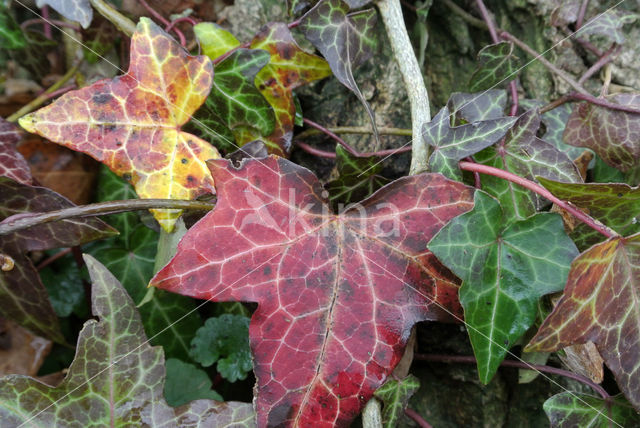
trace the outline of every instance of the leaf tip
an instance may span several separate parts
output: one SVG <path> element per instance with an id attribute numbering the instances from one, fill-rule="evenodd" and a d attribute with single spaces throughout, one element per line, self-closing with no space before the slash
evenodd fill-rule
<path id="1" fill-rule="evenodd" d="M 25 115 L 18 120 L 19 125 L 28 132 L 32 133 L 36 133 L 35 124 L 36 124 L 35 113 Z"/>

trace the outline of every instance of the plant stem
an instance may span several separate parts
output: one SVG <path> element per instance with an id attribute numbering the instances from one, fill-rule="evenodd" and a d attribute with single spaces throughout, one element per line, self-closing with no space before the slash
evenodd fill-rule
<path id="1" fill-rule="evenodd" d="M 482 17 L 486 24 L 494 44 L 499 43 L 497 32 L 490 15 L 485 5 L 484 4 L 483 0 L 476 0 L 476 4 L 477 4 L 481 12 Z M 514 116 L 517 114 L 518 106 L 518 95 L 516 82 L 512 79 L 509 83 L 510 90 L 510 94 L 512 98 L 512 104 L 510 112 L 510 116 Z"/>
<path id="2" fill-rule="evenodd" d="M 308 125 L 323 133 L 327 135 L 333 139 L 341 145 L 351 154 L 355 156 L 359 156 L 358 151 L 353 148 L 340 137 L 328 129 L 321 125 L 317 123 L 306 118 L 303 118 L 303 122 Z"/>
<path id="3" fill-rule="evenodd" d="M 580 78 L 578 81 L 579 84 L 582 84 L 594 74 L 607 64 L 612 61 L 614 55 L 620 51 L 621 47 L 614 45 L 598 59 L 598 61 L 591 66 Z"/>
<path id="4" fill-rule="evenodd" d="M 177 24 L 184 22 L 186 22 L 193 26 L 197 25 L 198 21 L 195 19 L 189 16 L 184 16 L 186 17 L 181 17 L 174 20 L 165 28 L 165 31 L 168 32 L 172 30 Z"/>
<path id="5" fill-rule="evenodd" d="M 588 6 L 589 0 L 583 0 L 577 15 L 576 26 L 575 25 L 576 31 L 580 29 L 582 26 L 586 12 Z"/>
<path id="6" fill-rule="evenodd" d="M 540 54 L 523 42 L 511 34 L 503 30 L 500 34 L 501 38 L 511 41 L 527 53 L 532 56 L 541 63 L 548 69 L 560 77 L 564 80 L 579 93 L 589 95 L 588 91 L 587 91 L 567 73 L 557 67 L 549 61 L 544 58 L 542 54 Z"/>
<path id="7" fill-rule="evenodd" d="M 327 127 L 326 129 L 336 134 L 373 134 L 373 130 L 367 126 L 341 126 L 339 127 Z M 410 136 L 412 135 L 412 130 L 405 128 L 383 127 L 379 127 L 377 132 L 381 135 Z M 323 132 L 317 129 L 307 129 L 294 137 L 303 139 L 309 136 L 322 134 Z"/>
<path id="8" fill-rule="evenodd" d="M 97 216 L 132 211 L 150 209 L 169 209 L 198 210 L 207 211 L 213 208 L 213 204 L 207 202 L 186 200 L 158 199 L 133 199 L 131 200 L 123 200 L 103 202 L 81 206 L 75 206 L 59 210 L 35 214 L 20 214 L 9 217 L 0 223 L 0 235 L 4 235 L 45 223 L 80 217 Z"/>
<path id="9" fill-rule="evenodd" d="M 51 98 L 51 94 L 54 93 L 64 85 L 69 80 L 75 75 L 79 67 L 80 63 L 78 63 L 70 68 L 63 76 L 40 95 L 5 119 L 10 122 L 14 122 L 24 115 L 38 108 L 45 102 Z"/>
<path id="10" fill-rule="evenodd" d="M 565 210 L 587 225 L 608 238 L 618 237 L 619 235 L 614 231 L 586 214 L 568 203 L 556 197 L 545 188 L 531 181 L 504 170 L 484 165 L 464 161 L 459 163 L 459 167 L 464 170 L 486 174 L 507 180 L 526 188 L 540 195 L 554 203 L 560 208 Z"/>
<path id="11" fill-rule="evenodd" d="M 52 29 L 50 23 L 50 15 L 49 6 L 45 5 L 44 5 L 41 10 L 43 20 L 45 21 L 44 28 L 44 34 L 47 39 L 51 40 L 52 38 Z"/>
<path id="12" fill-rule="evenodd" d="M 405 414 L 415 422 L 422 428 L 432 428 L 432 427 L 422 416 L 412 409 L 407 407 L 405 410 Z"/>
<path id="13" fill-rule="evenodd" d="M 46 21 L 42 18 L 34 18 L 26 20 L 20 24 L 20 29 L 24 30 L 32 25 L 39 24 L 46 25 L 50 23 L 54 24 L 59 27 L 64 27 L 72 29 L 78 31 L 80 30 L 80 26 L 76 24 L 58 20 L 53 19 L 49 19 Z"/>
<path id="14" fill-rule="evenodd" d="M 548 373 L 561 376 L 575 380 L 589 386 L 601 395 L 604 400 L 609 400 L 610 396 L 604 388 L 584 376 L 562 369 L 544 365 L 530 364 L 524 361 L 504 360 L 499 366 L 531 370 Z M 457 363 L 476 364 L 478 360 L 473 356 L 463 356 L 436 354 L 415 354 L 415 358 L 422 361 L 426 361 L 448 363 Z"/>
<path id="15" fill-rule="evenodd" d="M 335 152 L 331 152 L 315 148 L 301 141 L 297 140 L 295 142 L 297 146 L 298 146 L 305 151 L 313 155 L 320 157 L 334 159 L 337 157 Z M 373 152 L 358 153 L 356 157 L 370 157 L 374 156 L 383 157 L 396 154 L 401 153 L 407 152 L 411 150 L 411 146 L 406 146 L 394 149 L 390 149 Z"/>
<path id="16" fill-rule="evenodd" d="M 103 0 L 89 0 L 92 6 L 105 18 L 113 24 L 122 32 L 129 37 L 132 36 L 136 29 L 135 23 L 115 9 Z"/>
<path id="17" fill-rule="evenodd" d="M 68 254 L 72 252 L 72 248 L 70 247 L 61 250 L 46 259 L 41 262 L 36 266 L 36 270 L 40 271 L 41 270 L 52 263 Z"/>
<path id="18" fill-rule="evenodd" d="M 441 0 L 448 8 L 461 17 L 464 21 L 473 26 L 481 29 L 488 30 L 488 26 L 483 20 L 479 19 L 465 11 L 465 10 L 456 4 L 451 0 Z"/>
<path id="19" fill-rule="evenodd" d="M 406 29 L 399 0 L 377 0 L 377 4 L 397 63 L 399 67 L 409 99 L 411 108 L 412 132 L 412 157 L 410 169 L 410 174 L 416 174 L 428 170 L 428 163 L 430 148 L 424 141 L 422 137 L 422 125 L 431 120 L 429 98 L 421 71 Z"/>

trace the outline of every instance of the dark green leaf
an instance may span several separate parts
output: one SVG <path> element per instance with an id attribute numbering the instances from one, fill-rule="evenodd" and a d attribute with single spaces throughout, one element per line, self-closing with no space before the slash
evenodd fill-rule
<path id="1" fill-rule="evenodd" d="M 3 1 L 0 5 L 0 45 L 3 49 L 20 50 L 26 48 L 28 44 L 28 42 L 24 34 L 6 6 Z"/>
<path id="2" fill-rule="evenodd" d="M 68 317 L 73 311 L 77 314 L 82 314 L 86 309 L 82 308 L 85 302 L 85 293 L 82 278 L 82 273 L 73 259 L 73 256 L 69 255 L 61 259 L 54 265 L 43 269 L 39 271 L 41 279 L 47 290 L 52 305 L 56 314 L 60 317 Z"/>
<path id="3" fill-rule="evenodd" d="M 391 379 L 375 391 L 374 396 L 383 401 L 382 421 L 384 428 L 392 428 L 398 426 L 399 418 L 402 416 L 410 398 L 420 388 L 420 381 L 414 375 L 409 375 L 401 380 Z"/>
<path id="4" fill-rule="evenodd" d="M 513 53 L 514 47 L 512 42 L 500 42 L 499 43 L 487 46 L 480 51 L 478 55 L 478 67 L 471 76 L 469 86 L 470 92 L 478 92 L 494 88 L 498 85 L 512 80 L 517 77 L 518 65 L 518 59 Z"/>
<path id="5" fill-rule="evenodd" d="M 326 187 L 330 194 L 329 198 L 334 209 L 338 210 L 340 204 L 345 205 L 363 200 L 381 187 L 390 182 L 390 180 L 380 175 L 383 167 L 379 157 L 356 157 L 352 155 L 340 145 L 336 145 L 336 152 L 337 159 L 336 164 L 339 174 L 337 179 L 327 183 Z"/>
<path id="6" fill-rule="evenodd" d="M 555 395 L 545 401 L 543 408 L 549 419 L 552 427 L 559 428 L 587 427 L 592 428 L 610 428 L 613 422 L 619 426 L 624 427 L 640 426 L 640 417 L 633 408 L 621 395 L 616 397 L 609 403 L 600 398 L 581 393 L 565 392 Z"/>
<path id="7" fill-rule="evenodd" d="M 479 151 L 493 144 L 504 136 L 508 129 L 512 126 L 517 118 L 511 117 L 506 117 L 476 122 L 454 127 L 450 126 L 450 113 L 448 107 L 443 107 L 432 121 L 423 125 L 423 137 L 428 144 L 435 147 L 429 162 L 432 170 L 459 181 L 463 178 L 458 166 L 458 161 Z"/>
<path id="8" fill-rule="evenodd" d="M 205 367 L 210 366 L 217 362 L 217 370 L 223 377 L 231 382 L 245 379 L 247 374 L 252 368 L 252 361 L 248 337 L 249 318 L 239 315 L 225 314 L 219 317 L 210 318 L 206 321 L 203 327 L 199 328 L 192 342 L 191 357 Z"/>
<path id="9" fill-rule="evenodd" d="M 543 295 L 562 290 L 567 278 L 571 262 L 578 253 L 574 244 L 565 234 L 561 218 L 558 214 L 540 213 L 525 220 L 512 223 L 505 228 L 506 220 L 498 202 L 484 192 L 476 191 L 474 209 L 452 220 L 429 242 L 428 247 L 438 259 L 464 281 L 458 294 L 464 310 L 469 334 L 477 361 L 480 379 L 484 384 L 490 381 L 509 349 L 535 321 L 537 300 Z"/>
<path id="10" fill-rule="evenodd" d="M 166 361 L 166 378 L 164 388 L 164 395 L 168 405 L 175 407 L 185 404 L 198 399 L 209 399 L 219 401 L 224 401 L 219 393 L 211 389 L 212 383 L 206 372 L 191 364 L 186 363 L 178 359 L 168 358 Z"/>
<path id="11" fill-rule="evenodd" d="M 106 269 L 90 256 L 84 256 L 93 284 L 92 292 L 93 312 L 100 320 L 89 320 L 82 329 L 78 341 L 76 356 L 61 384 L 53 388 L 26 376 L 12 375 L 0 380 L 0 420 L 3 426 L 53 426 L 76 427 L 99 426 L 221 426 L 235 423 L 241 426 L 254 426 L 251 404 L 227 402 L 221 403 L 209 400 L 199 400 L 178 408 L 169 407 L 162 395 L 165 376 L 163 350 L 149 346 L 133 302 L 119 283 Z"/>
<path id="12" fill-rule="evenodd" d="M 322 54 L 329 64 L 334 74 L 338 80 L 355 94 L 367 110 L 376 136 L 377 132 L 376 123 L 372 110 L 358 86 L 351 71 L 371 57 L 377 46 L 374 29 L 376 20 L 376 11 L 372 9 L 349 13 L 349 5 L 341 0 L 322 0 L 317 5 L 301 18 L 300 28 L 306 37 Z"/>
<path id="13" fill-rule="evenodd" d="M 537 175 L 564 182 L 582 182 L 581 177 L 576 167 L 570 158 L 550 144 L 543 141 L 536 137 L 536 133 L 540 125 L 540 116 L 537 109 L 528 111 L 520 116 L 512 128 L 508 130 L 504 139 L 480 152 L 474 157 L 477 162 L 505 170 L 527 179 L 533 180 Z M 543 206 L 544 200 L 535 193 L 509 181 L 489 175 L 482 177 L 483 189 L 498 198 L 505 213 L 506 219 L 513 220 L 524 219 L 532 215 Z"/>
<path id="14" fill-rule="evenodd" d="M 596 16 L 586 22 L 580 30 L 579 33 L 583 35 L 595 35 L 605 37 L 618 44 L 622 44 L 625 40 L 625 35 L 622 29 L 624 25 L 635 21 L 640 15 L 619 9 L 615 10 L 612 8 Z"/>
<path id="15" fill-rule="evenodd" d="M 498 89 L 494 89 L 478 93 L 462 93 L 456 92 L 452 93 L 447 103 L 449 109 L 453 118 L 452 123 L 457 125 L 504 117 L 504 112 L 506 105 L 507 95 L 505 90 Z"/>
<path id="16" fill-rule="evenodd" d="M 624 172 L 640 166 L 640 146 L 637 142 L 640 131 L 640 114 L 630 113 L 598 106 L 587 102 L 583 102 L 576 105 L 567 123 L 564 134 L 564 141 L 572 146 L 589 148 L 595 151 L 607 164 Z M 607 97 L 606 101 L 632 107 L 640 108 L 640 93 L 622 93 Z"/>

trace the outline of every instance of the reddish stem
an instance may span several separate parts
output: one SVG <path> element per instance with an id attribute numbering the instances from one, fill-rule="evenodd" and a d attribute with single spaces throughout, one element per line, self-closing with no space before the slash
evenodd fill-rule
<path id="1" fill-rule="evenodd" d="M 44 94 L 44 91 L 43 94 L 44 100 L 48 100 L 54 98 L 55 98 L 67 92 L 76 88 L 76 84 L 72 84 L 70 85 L 69 85 L 49 93 Z"/>
<path id="2" fill-rule="evenodd" d="M 144 0 L 138 0 L 141 5 L 157 20 L 161 22 L 166 28 L 171 26 L 171 23 L 154 9 Z M 177 35 L 180 40 L 181 45 L 186 48 L 186 39 L 183 33 L 179 29 L 173 28 L 174 33 Z"/>
<path id="3" fill-rule="evenodd" d="M 71 253 L 72 249 L 73 248 L 66 248 L 59 251 L 41 262 L 35 267 L 39 271 L 61 258 L 70 253 Z"/>
<path id="4" fill-rule="evenodd" d="M 335 152 L 330 152 L 318 149 L 311 146 L 301 141 L 297 140 L 296 145 L 308 153 L 316 156 L 325 158 L 334 159 L 337 157 Z"/>
<path id="5" fill-rule="evenodd" d="M 598 60 L 598 61 L 591 66 L 578 81 L 579 84 L 582 84 L 605 65 L 613 60 L 613 56 L 617 54 L 620 51 L 621 47 L 614 44 L 611 48 L 604 53 Z"/>
<path id="6" fill-rule="evenodd" d="M 415 422 L 422 428 L 432 428 L 432 424 L 431 426 L 422 416 L 412 409 L 407 407 L 405 410 L 405 414 Z"/>
<path id="7" fill-rule="evenodd" d="M 565 210 L 587 225 L 608 238 L 612 238 L 620 236 L 616 232 L 604 225 L 568 203 L 556 197 L 545 188 L 531 181 L 504 170 L 484 165 L 467 162 L 459 162 L 459 166 L 462 170 L 473 171 L 498 177 L 512 182 L 528 189 L 538 194 L 554 203 L 559 207 Z"/>
<path id="8" fill-rule="evenodd" d="M 194 26 L 198 24 L 197 20 L 191 17 L 185 16 L 186 17 L 181 17 L 174 20 L 165 28 L 166 33 L 172 30 L 173 30 L 176 25 L 183 22 L 186 22 Z"/>
<path id="9" fill-rule="evenodd" d="M 591 95 L 578 93 L 572 93 L 568 95 L 571 99 L 578 100 L 583 100 L 602 107 L 634 114 L 640 114 L 640 109 L 610 102 L 602 98 Z"/>
<path id="10" fill-rule="evenodd" d="M 518 108 L 519 106 L 518 101 L 518 97 L 517 86 L 515 80 L 512 80 L 509 84 L 510 92 L 512 100 L 512 103 L 510 112 L 510 116 L 516 116 L 517 114 Z"/>
<path id="11" fill-rule="evenodd" d="M 576 31 L 579 30 L 582 26 L 586 12 L 588 6 L 589 0 L 583 0 L 577 15 L 576 26 L 575 25 Z"/>
<path id="12" fill-rule="evenodd" d="M 78 31 L 80 30 L 80 26 L 76 24 L 66 22 L 52 19 L 48 19 L 46 22 L 43 18 L 34 18 L 26 20 L 20 24 L 20 29 L 24 30 L 32 25 L 38 24 L 42 24 L 46 27 L 50 23 L 60 27 L 64 27 L 72 29 Z"/>
<path id="13" fill-rule="evenodd" d="M 603 52 L 593 44 L 590 42 L 582 38 L 575 36 L 574 35 L 573 39 L 582 46 L 586 49 L 590 51 L 595 55 L 600 58 L 603 54 Z"/>
<path id="14" fill-rule="evenodd" d="M 358 152 L 354 149 L 339 136 L 323 126 L 317 123 L 306 118 L 302 120 L 306 124 L 318 130 L 327 135 L 333 139 L 341 145 L 351 154 L 355 156 L 360 156 Z"/>
<path id="15" fill-rule="evenodd" d="M 44 34 L 47 39 L 52 39 L 52 29 L 50 23 L 50 15 L 49 6 L 46 5 L 41 8 L 42 16 L 43 20 L 45 21 L 44 26 Z"/>
<path id="16" fill-rule="evenodd" d="M 301 19 L 297 19 L 288 24 L 288 28 L 291 29 L 295 28 L 301 24 Z"/>
<path id="17" fill-rule="evenodd" d="M 474 186 L 475 188 L 480 190 L 482 189 L 481 180 L 479 172 L 473 172 L 474 180 Z M 471 156 L 465 158 L 466 161 L 471 163 L 475 163 L 475 162 Z"/>
<path id="18" fill-rule="evenodd" d="M 610 396 L 603 387 L 597 384 L 586 377 L 567 370 L 544 365 L 530 364 L 524 361 L 505 360 L 501 362 L 500 366 L 507 367 L 525 369 L 548 373 L 561 376 L 575 380 L 589 386 L 597 392 L 606 401 L 610 400 Z M 478 360 L 473 356 L 459 356 L 439 354 L 421 354 L 415 353 L 414 358 L 419 360 L 426 361 L 448 363 L 457 363 L 476 364 Z"/>
<path id="19" fill-rule="evenodd" d="M 359 157 L 373 157 L 371 156 L 383 157 L 387 156 L 411 151 L 411 146 L 409 145 L 394 149 L 390 149 L 373 152 L 358 153 L 354 156 Z M 305 151 L 316 156 L 325 158 L 336 159 L 336 153 L 322 150 L 313 147 L 301 141 L 296 140 L 296 145 Z"/>

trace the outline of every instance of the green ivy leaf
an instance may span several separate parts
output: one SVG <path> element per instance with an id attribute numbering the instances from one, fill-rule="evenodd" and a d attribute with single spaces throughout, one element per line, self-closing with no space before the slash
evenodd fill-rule
<path id="1" fill-rule="evenodd" d="M 327 183 L 326 187 L 330 194 L 329 199 L 333 208 L 337 210 L 340 204 L 347 205 L 351 203 L 358 202 L 368 197 L 381 187 L 390 182 L 390 180 L 380 175 L 383 167 L 379 157 L 356 157 L 352 155 L 340 145 L 336 145 L 336 166 L 340 176 L 337 179 Z"/>
<path id="2" fill-rule="evenodd" d="M 609 402 L 597 397 L 582 393 L 564 392 L 554 395 L 545 401 L 543 408 L 549 419 L 552 427 L 557 428 L 587 427 L 594 428 L 610 428 L 613 422 L 622 427 L 640 426 L 640 416 L 621 394 Z"/>
<path id="3" fill-rule="evenodd" d="M 218 317 L 209 318 L 202 327 L 198 329 L 194 338 L 191 343 L 191 357 L 206 368 L 217 362 L 217 369 L 221 376 L 231 382 L 245 379 L 248 372 L 252 370 L 252 361 L 248 338 L 249 318 L 239 315 L 225 314 Z"/>
<path id="4" fill-rule="evenodd" d="M 521 177 L 532 180 L 539 176 L 565 182 L 581 182 L 582 179 L 573 161 L 565 154 L 556 149 L 553 145 L 547 143 L 536 137 L 536 133 L 540 125 L 540 116 L 537 110 L 530 110 L 519 117 L 513 127 L 507 131 L 505 138 L 496 144 L 476 154 L 475 160 L 480 163 L 502 169 L 513 173 Z M 505 213 L 506 219 L 513 220 L 524 219 L 532 215 L 544 205 L 545 201 L 535 193 L 509 181 L 488 175 L 482 177 L 483 189 L 498 198 Z"/>
<path id="5" fill-rule="evenodd" d="M 499 84 L 516 78 L 518 69 L 518 58 L 513 54 L 514 48 L 513 43 L 504 41 L 487 46 L 481 50 L 478 55 L 478 67 L 471 76 L 469 86 L 470 92 L 479 92 L 493 88 Z"/>
<path id="6" fill-rule="evenodd" d="M 453 118 L 453 123 L 457 125 L 487 120 L 503 118 L 506 106 L 507 94 L 505 90 L 497 89 L 493 89 L 478 93 L 464 93 L 456 92 L 452 93 L 447 103 L 449 109 Z"/>
<path id="7" fill-rule="evenodd" d="M 445 105 L 430 123 L 423 124 L 423 137 L 428 144 L 435 147 L 429 161 L 431 169 L 455 180 L 462 181 L 462 174 L 458 167 L 458 161 L 479 151 L 493 144 L 504 136 L 507 131 L 514 123 L 516 118 L 506 117 L 476 122 L 454 127 L 450 126 L 450 110 Z"/>
<path id="8" fill-rule="evenodd" d="M 626 38 L 622 28 L 625 24 L 634 22 L 640 15 L 622 10 L 612 10 L 613 8 L 602 13 L 587 21 L 581 28 L 579 32 L 583 35 L 592 35 L 605 37 L 618 44 L 623 44 Z"/>
<path id="9" fill-rule="evenodd" d="M 374 392 L 374 396 L 382 400 L 384 405 L 382 413 L 382 423 L 385 428 L 392 428 L 397 426 L 400 417 L 402 416 L 410 398 L 420 388 L 420 381 L 414 375 L 410 375 L 400 380 L 390 379 Z"/>
<path id="10" fill-rule="evenodd" d="M 204 55 L 213 60 L 223 55 L 232 49 L 237 47 L 241 44 L 239 41 L 233 34 L 214 23 L 206 22 L 196 24 L 193 28 L 195 34 L 201 46 Z"/>
<path id="11" fill-rule="evenodd" d="M 349 13 L 349 5 L 341 0 L 322 0 L 301 18 L 300 28 L 306 37 L 322 54 L 327 61 L 337 79 L 357 96 L 367 111 L 376 137 L 378 136 L 374 114 L 357 84 L 351 71 L 373 56 L 378 43 L 375 34 L 376 11 L 372 9 Z"/>
<path id="12" fill-rule="evenodd" d="M 484 192 L 476 191 L 474 210 L 452 219 L 430 242 L 428 247 L 438 259 L 464 281 L 459 292 L 460 301 L 464 309 L 469 335 L 477 361 L 480 380 L 485 384 L 490 381 L 509 349 L 535 321 L 537 300 L 543 295 L 562 290 L 567 279 L 571 262 L 578 254 L 576 247 L 565 234 L 561 218 L 558 214 L 540 213 L 521 221 L 505 226 L 507 220 L 498 202 Z"/>
<path id="13" fill-rule="evenodd" d="M 119 283 L 102 265 L 90 256 L 84 255 L 92 282 L 93 313 L 100 319 L 87 321 L 79 335 L 76 356 L 65 378 L 57 387 L 53 388 L 27 376 L 11 375 L 0 379 L 0 420 L 3 426 L 25 425 L 78 427 L 95 426 L 219 426 L 235 423 L 241 426 L 252 426 L 254 417 L 250 404 L 228 402 L 224 404 L 209 400 L 199 400 L 177 408 L 169 407 L 162 395 L 165 378 L 164 356 L 162 350 L 149 345 L 133 302 Z"/>
<path id="14" fill-rule="evenodd" d="M 177 407 L 198 399 L 209 399 L 219 401 L 223 401 L 222 395 L 211 389 L 212 383 L 206 372 L 191 364 L 186 363 L 178 359 L 170 358 L 166 360 L 166 378 L 164 388 L 164 395 L 168 405 L 173 407 Z"/>
<path id="15" fill-rule="evenodd" d="M 81 315 L 86 314 L 85 295 L 81 272 L 71 255 L 67 255 L 58 261 L 53 265 L 40 270 L 39 272 L 41 279 L 47 290 L 51 304 L 55 312 L 58 317 L 66 317 L 70 315 L 74 312 Z"/>
<path id="16" fill-rule="evenodd" d="M 24 34 L 14 19 L 9 10 L 5 5 L 5 3 L 0 3 L 0 44 L 3 49 L 17 50 L 26 49 L 28 42 Z"/>

